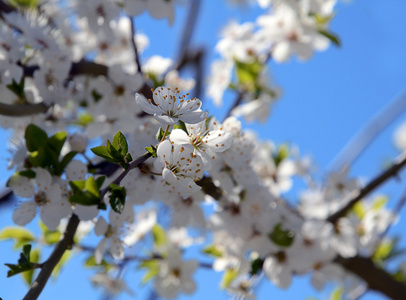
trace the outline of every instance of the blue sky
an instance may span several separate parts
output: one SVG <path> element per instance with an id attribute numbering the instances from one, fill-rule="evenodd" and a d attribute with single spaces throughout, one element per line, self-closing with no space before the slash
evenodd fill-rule
<path id="1" fill-rule="evenodd" d="M 318 171 L 321 176 L 329 163 L 353 135 L 377 113 L 399 94 L 406 90 L 406 2 L 399 0 L 388 1 L 380 0 L 364 1 L 360 0 L 347 3 L 338 3 L 337 14 L 330 28 L 342 38 L 342 48 L 330 47 L 326 52 L 318 53 L 307 63 L 299 63 L 294 59 L 284 64 L 270 64 L 270 70 L 275 82 L 283 89 L 283 96 L 274 108 L 270 120 L 265 124 L 246 124 L 247 128 L 255 129 L 262 139 L 270 139 L 278 143 L 285 142 L 298 145 L 302 154 L 311 155 L 319 167 Z M 225 1 L 206 0 L 202 6 L 202 14 L 198 21 L 196 36 L 192 42 L 194 46 L 206 45 L 209 52 L 208 59 L 213 59 L 212 49 L 216 42 L 220 28 L 230 20 L 244 21 L 256 15 L 257 11 L 250 7 L 240 10 L 233 8 L 225 15 Z M 48 283 L 40 299 L 100 299 L 100 291 L 94 292 L 88 280 L 93 273 L 80 267 L 86 255 L 79 255 L 62 272 L 57 281 Z M 351 174 L 365 178 L 370 178 L 379 172 L 387 161 L 398 154 L 392 143 L 392 132 L 406 116 L 404 115 L 378 137 L 351 169 Z M 177 11 L 176 22 L 172 28 L 167 28 L 165 20 L 151 22 L 150 17 L 145 14 L 136 19 L 137 29 L 141 32 L 159 35 L 151 36 L 151 44 L 145 55 L 159 54 L 171 57 L 177 50 L 175 37 L 183 25 L 184 12 Z M 312 295 L 322 299 L 327 297 L 328 291 L 318 294 L 309 284 L 309 278 L 297 278 L 289 290 L 282 292 L 265 279 L 258 288 L 258 299 L 306 299 Z M 11 242 L 0 242 L 1 263 L 0 268 L 0 296 L 5 300 L 23 298 L 26 288 L 18 276 L 9 279 L 5 279 L 6 269 L 3 263 L 15 263 L 19 253 L 11 251 Z M 180 299 L 228 299 L 227 295 L 218 290 L 221 274 L 201 269 L 196 275 L 199 291 L 192 297 L 180 297 Z M 145 299 L 149 289 L 140 289 L 139 274 L 132 275 L 135 266 L 131 266 L 126 276 L 127 282 L 140 299 Z M 392 198 L 391 206 L 396 202 L 402 189 L 400 182 L 392 181 L 379 190 Z M 1 181 L 6 181 L 8 175 L 5 171 L 7 152 L 5 143 L 1 143 L 0 154 Z M 0 209 L 0 228 L 11 224 L 11 207 Z M 401 234 L 401 228 L 406 225 L 404 220 L 390 232 Z M 203 99 L 205 107 L 211 112 L 215 111 L 208 100 Z M 226 98 L 224 111 L 216 111 L 217 116 L 221 118 L 228 107 Z M 368 293 L 363 299 L 384 299 Z M 293 203 L 298 189 L 290 193 Z M 0 137 L 4 140 L 7 133 L 0 130 Z M 131 299 L 124 295 L 117 299 Z M 406 177 L 404 171 L 400 177 Z"/>

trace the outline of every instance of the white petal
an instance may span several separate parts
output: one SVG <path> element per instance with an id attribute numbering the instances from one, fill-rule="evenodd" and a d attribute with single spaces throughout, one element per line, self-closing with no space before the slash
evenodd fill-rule
<path id="1" fill-rule="evenodd" d="M 135 100 L 137 104 L 141 107 L 141 109 L 145 111 L 146 113 L 153 114 L 161 113 L 160 109 L 147 100 L 143 95 L 137 93 L 135 97 Z"/>
<path id="2" fill-rule="evenodd" d="M 14 210 L 12 217 L 14 223 L 18 225 L 23 226 L 27 224 L 31 221 L 32 221 L 36 214 L 36 210 L 37 206 L 35 202 L 33 201 L 29 201 L 31 202 L 26 202 L 22 203 L 20 207 Z"/>
<path id="3" fill-rule="evenodd" d="M 176 144 L 190 144 L 190 139 L 185 131 L 181 129 L 173 129 L 170 135 L 170 140 Z"/>
<path id="4" fill-rule="evenodd" d="M 115 236 L 111 238 L 109 251 L 112 257 L 116 259 L 122 259 L 124 256 L 124 249 L 121 240 L 116 236 Z"/>
<path id="5" fill-rule="evenodd" d="M 82 221 L 86 221 L 91 220 L 97 216 L 99 212 L 98 208 L 95 206 L 88 206 L 77 204 L 75 206 L 75 213 L 79 218 Z"/>
<path id="6" fill-rule="evenodd" d="M 95 230 L 95 234 L 98 236 L 104 235 L 106 233 L 108 226 L 108 225 L 104 218 L 101 216 L 96 223 L 94 230 Z"/>
<path id="7" fill-rule="evenodd" d="M 95 261 L 98 265 L 99 264 L 101 263 L 105 252 L 106 252 L 107 248 L 107 239 L 105 238 L 103 238 L 98 245 L 95 251 L 94 258 L 95 256 Z"/>

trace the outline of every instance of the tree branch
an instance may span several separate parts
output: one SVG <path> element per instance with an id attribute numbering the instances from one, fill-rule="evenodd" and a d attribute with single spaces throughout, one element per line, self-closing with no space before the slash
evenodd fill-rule
<path id="1" fill-rule="evenodd" d="M 352 164 L 363 152 L 381 132 L 400 116 L 406 109 L 406 91 L 393 100 L 379 112 L 362 128 L 358 131 L 337 155 L 329 165 L 328 169 L 332 170 L 341 168 L 345 164 Z"/>
<path id="2" fill-rule="evenodd" d="M 179 69 L 179 66 L 187 55 L 187 53 L 192 35 L 195 27 L 200 5 L 201 0 L 193 0 L 191 2 L 188 14 L 187 19 L 184 25 L 182 37 L 179 46 L 177 62 L 178 61 L 176 68 L 177 69 Z"/>
<path id="3" fill-rule="evenodd" d="M 74 236 L 80 221 L 76 214 L 72 214 L 71 218 L 70 218 L 64 234 L 63 239 L 59 242 L 46 262 L 44 262 L 41 270 L 34 282 L 32 284 L 30 289 L 27 293 L 23 300 L 32 300 L 37 299 L 40 294 L 45 286 L 46 283 L 52 272 L 62 257 L 66 250 L 71 249 L 73 242 L 73 238 Z"/>
<path id="4" fill-rule="evenodd" d="M 349 258 L 344 258 L 339 256 L 333 261 L 343 266 L 347 270 L 357 275 L 365 281 L 368 285 L 369 289 L 371 289 L 382 293 L 394 300 L 402 300 L 406 299 L 406 285 L 393 279 L 387 272 L 381 269 L 377 268 L 373 262 L 368 258 L 357 256 Z"/>
<path id="5" fill-rule="evenodd" d="M 137 65 L 137 69 L 138 71 L 141 75 L 143 74 L 140 62 L 138 50 L 135 40 L 136 33 L 135 32 L 135 24 L 134 19 L 133 17 L 129 17 L 130 21 L 131 31 L 131 43 L 135 57 L 134 58 Z"/>
<path id="6" fill-rule="evenodd" d="M 148 158 L 152 156 L 152 154 L 148 152 L 146 152 L 135 160 L 130 163 L 128 169 L 122 171 L 112 183 L 115 184 L 119 185 L 122 180 L 128 174 L 131 169 L 136 168 L 143 164 Z M 109 185 L 100 191 L 101 199 L 103 199 L 104 195 L 108 192 L 109 188 Z"/>
<path id="7" fill-rule="evenodd" d="M 0 115 L 16 117 L 31 115 L 42 113 L 46 112 L 49 108 L 50 107 L 42 103 L 32 104 L 8 104 L 0 103 Z"/>
<path id="8" fill-rule="evenodd" d="M 227 113 L 224 118 L 224 120 L 231 116 L 232 110 L 241 104 L 242 101 L 245 94 L 245 91 L 238 91 L 238 94 L 233 104 L 229 109 Z"/>
<path id="9" fill-rule="evenodd" d="M 390 178 L 397 175 L 400 170 L 406 165 L 406 153 L 403 153 L 396 161 L 392 166 L 375 178 L 368 184 L 364 188 L 360 189 L 356 195 L 346 204 L 340 209 L 333 214 L 328 217 L 327 220 L 329 222 L 334 223 L 340 218 L 346 215 L 349 209 L 351 209 L 355 204 Z"/>

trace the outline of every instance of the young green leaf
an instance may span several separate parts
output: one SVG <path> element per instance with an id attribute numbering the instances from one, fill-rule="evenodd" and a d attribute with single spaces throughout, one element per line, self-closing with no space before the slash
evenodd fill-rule
<path id="1" fill-rule="evenodd" d="M 233 268 L 228 268 L 224 273 L 220 285 L 222 289 L 225 289 L 229 287 L 233 280 L 237 278 L 238 274 L 238 270 Z"/>
<path id="2" fill-rule="evenodd" d="M 203 249 L 203 253 L 216 257 L 222 257 L 224 253 L 223 252 L 220 248 L 215 245 L 212 245 L 208 246 Z"/>
<path id="3" fill-rule="evenodd" d="M 282 224 L 278 223 L 274 228 L 274 230 L 269 234 L 269 238 L 277 245 L 283 247 L 289 247 L 293 242 L 295 237 L 294 232 L 293 232 L 289 230 L 285 230 L 282 228 Z"/>
<path id="4" fill-rule="evenodd" d="M 5 227 L 7 228 L 3 228 L 0 232 L 0 240 L 6 240 L 11 239 L 15 241 L 14 248 L 16 249 L 20 247 L 22 245 L 35 240 L 35 237 L 33 233 L 27 229 L 18 227 Z"/>
<path id="5" fill-rule="evenodd" d="M 157 260 L 151 259 L 153 260 L 146 260 L 141 263 L 138 268 L 147 269 L 147 273 L 143 276 L 142 281 L 143 284 L 145 284 L 156 276 L 159 272 L 159 264 Z"/>
<path id="6" fill-rule="evenodd" d="M 90 149 L 94 154 L 103 158 L 109 161 L 114 162 L 114 160 L 109 151 L 107 147 L 105 146 L 99 146 Z"/>
<path id="7" fill-rule="evenodd" d="M 339 37 L 333 33 L 325 30 L 318 30 L 319 33 L 330 40 L 333 43 L 340 48 L 341 44 Z"/>
<path id="8" fill-rule="evenodd" d="M 117 132 L 113 138 L 113 144 L 114 148 L 125 154 L 127 154 L 128 150 L 128 144 L 126 139 L 124 135 L 119 131 L 120 132 Z"/>
<path id="9" fill-rule="evenodd" d="M 57 133 L 49 138 L 48 137 L 47 143 L 52 150 L 59 156 L 63 146 L 65 142 L 67 137 L 67 133 L 65 132 L 59 132 Z"/>
<path id="10" fill-rule="evenodd" d="M 30 261 L 30 259 L 31 245 L 29 244 L 23 246 L 23 250 L 21 254 L 20 252 L 20 257 L 17 265 L 13 264 L 4 264 L 10 268 L 10 269 L 7 274 L 7 277 L 10 277 L 14 275 L 25 271 L 32 270 L 35 266 Z"/>
<path id="11" fill-rule="evenodd" d="M 163 246 L 167 244 L 167 238 L 165 230 L 159 225 L 157 224 L 155 224 L 152 229 L 153 239 L 154 237 L 154 242 L 157 247 Z"/>
<path id="12" fill-rule="evenodd" d="M 155 146 L 151 145 L 151 147 L 145 147 L 146 151 L 150 153 L 152 156 L 153 157 L 157 157 L 157 148 Z"/>
<path id="13" fill-rule="evenodd" d="M 26 128 L 25 132 L 25 136 L 26 144 L 28 151 L 33 152 L 37 150 L 41 146 L 45 145 L 48 139 L 46 132 L 37 126 L 33 124 L 29 124 Z"/>
<path id="14" fill-rule="evenodd" d="M 31 286 L 33 278 L 34 273 L 34 269 L 31 269 L 27 271 L 21 273 L 21 275 L 26 283 L 29 285 L 27 286 Z M 33 263 L 38 263 L 40 259 L 40 254 L 41 252 L 39 248 L 32 250 L 30 253 L 30 262 Z"/>
<path id="15" fill-rule="evenodd" d="M 126 192 L 125 187 L 122 187 L 118 185 L 112 183 L 109 187 L 110 195 L 109 197 L 110 201 L 109 202 L 113 210 L 117 213 L 121 214 L 121 213 L 124 208 L 125 204 Z"/>

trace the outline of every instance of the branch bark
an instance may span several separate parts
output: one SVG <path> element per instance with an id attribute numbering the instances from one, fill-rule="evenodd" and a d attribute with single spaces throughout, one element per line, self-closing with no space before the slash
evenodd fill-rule
<path id="1" fill-rule="evenodd" d="M 376 177 L 368 184 L 358 192 L 356 196 L 352 198 L 349 202 L 336 212 L 328 217 L 327 221 L 334 223 L 340 218 L 346 215 L 349 209 L 351 209 L 355 204 L 390 178 L 397 175 L 400 170 L 406 165 L 406 153 L 403 153 L 392 166 L 382 173 Z"/>
<path id="2" fill-rule="evenodd" d="M 74 214 L 72 214 L 65 231 L 63 239 L 58 243 L 48 260 L 44 263 L 42 268 L 40 272 L 35 280 L 32 284 L 30 289 L 22 300 L 34 300 L 38 298 L 54 269 L 62 257 L 66 250 L 71 249 L 73 242 L 73 238 L 78 226 L 80 221 L 78 217 Z"/>
<path id="3" fill-rule="evenodd" d="M 387 272 L 381 269 L 377 268 L 375 264 L 368 258 L 357 256 L 349 258 L 345 258 L 338 256 L 334 261 L 342 266 L 348 271 L 352 272 L 360 277 L 368 284 L 368 288 L 379 292 L 384 294 L 390 298 L 396 300 L 402 300 L 406 299 L 406 285 L 393 279 Z"/>

